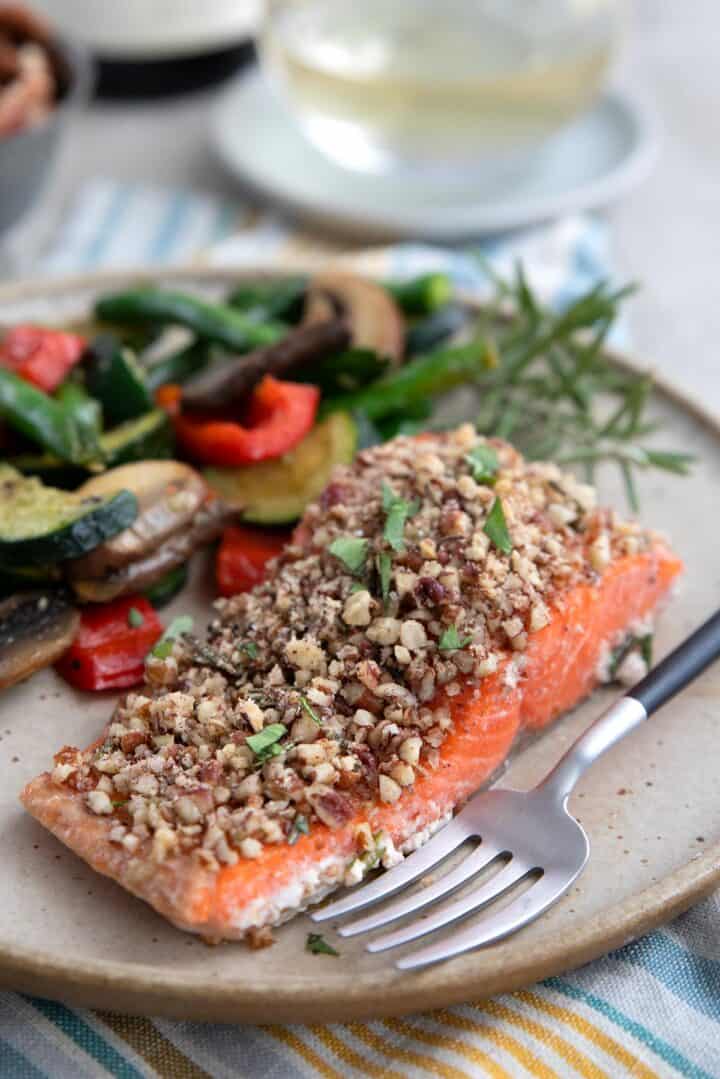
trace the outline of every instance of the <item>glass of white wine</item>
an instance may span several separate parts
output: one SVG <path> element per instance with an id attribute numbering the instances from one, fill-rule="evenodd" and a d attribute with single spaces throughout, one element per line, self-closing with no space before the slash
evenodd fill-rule
<path id="1" fill-rule="evenodd" d="M 342 167 L 373 173 L 435 171 L 467 177 L 469 170 L 498 170 L 523 161 L 590 104 L 602 86 L 618 36 L 620 0 L 268 0 L 260 47 L 261 62 L 311 142 Z"/>

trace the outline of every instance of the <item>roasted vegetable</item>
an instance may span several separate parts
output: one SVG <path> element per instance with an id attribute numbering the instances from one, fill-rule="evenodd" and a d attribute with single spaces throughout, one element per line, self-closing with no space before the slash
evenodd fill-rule
<path id="1" fill-rule="evenodd" d="M 238 514 L 218 500 L 212 500 L 204 505 L 187 528 L 172 535 L 142 558 L 100 578 L 72 579 L 72 586 L 77 596 L 85 602 L 99 603 L 130 593 L 147 591 L 173 569 L 186 565 L 195 550 L 205 546 L 219 537 L 226 526 L 237 520 Z"/>
<path id="2" fill-rule="evenodd" d="M 327 357 L 299 370 L 295 376 L 296 380 L 310 383 L 319 386 L 323 396 L 334 396 L 341 393 L 359 389 L 379 378 L 388 368 L 389 362 L 371 349 L 351 348 Z"/>
<path id="3" fill-rule="evenodd" d="M 8 425 L 44 449 L 67 461 L 78 464 L 86 463 L 88 459 L 87 452 L 72 416 L 59 402 L 9 370 L 0 368 L 0 419 L 4 419 Z"/>
<path id="4" fill-rule="evenodd" d="M 132 351 L 124 346 L 118 338 L 110 334 L 103 334 L 93 339 L 85 362 L 86 382 L 89 392 L 100 402 L 106 422 L 110 424 L 118 424 L 144 414 L 153 408 L 153 400 L 144 372 Z"/>
<path id="5" fill-rule="evenodd" d="M 159 459 L 172 457 L 174 446 L 174 435 L 169 418 L 164 411 L 154 410 L 138 418 L 121 424 L 100 436 L 98 443 L 98 459 L 103 462 L 106 468 L 111 468 L 134 461 Z M 50 453 L 38 454 L 24 454 L 8 459 L 8 464 L 25 474 L 37 476 L 48 485 L 65 489 L 75 489 L 87 479 L 92 462 L 82 465 L 74 465 Z"/>
<path id="6" fill-rule="evenodd" d="M 260 321 L 228 305 L 214 304 L 180 292 L 168 291 L 151 287 L 131 289 L 101 298 L 96 304 L 95 311 L 98 317 L 121 323 L 145 322 L 186 326 L 203 339 L 221 344 L 232 350 L 243 351 L 275 342 L 285 335 L 287 327 L 280 323 Z"/>
<path id="7" fill-rule="evenodd" d="M 205 341 L 197 340 L 144 367 L 148 388 L 152 391 L 167 383 L 181 384 L 201 372 L 210 364 L 213 353 L 213 346 Z"/>
<path id="8" fill-rule="evenodd" d="M 166 460 L 131 463 L 103 473 L 87 481 L 76 494 L 81 497 L 106 498 L 121 489 L 130 490 L 137 501 L 138 512 L 131 525 L 83 557 L 75 560 L 65 568 L 71 578 L 98 578 L 146 557 L 176 533 L 189 528 L 206 499 L 208 491 L 205 481 L 193 468 L 176 461 Z"/>
<path id="9" fill-rule="evenodd" d="M 163 633 L 163 626 L 149 602 L 143 596 L 130 596 L 112 603 L 83 610 L 78 631 L 71 646 L 57 665 L 57 671 L 64 679 L 77 688 L 92 691 L 128 688 L 143 680 L 145 656 Z"/>
<path id="10" fill-rule="evenodd" d="M 446 274 L 438 272 L 422 274 L 410 279 L 384 282 L 384 287 L 393 297 L 405 314 L 412 315 L 426 315 L 434 313 L 448 303 L 452 295 L 452 283 Z"/>
<path id="11" fill-rule="evenodd" d="M 290 540 L 290 531 L 270 531 L 253 528 L 232 526 L 225 529 L 216 557 L 216 575 L 218 590 L 222 596 L 230 596 L 249 590 L 264 579 L 266 563 L 281 553 L 282 549 Z"/>
<path id="12" fill-rule="evenodd" d="M 339 409 L 346 411 L 360 411 L 372 420 L 398 414 L 454 387 L 477 379 L 488 367 L 492 361 L 485 339 L 476 339 L 465 345 L 445 348 L 408 362 L 402 367 L 389 373 L 376 382 L 356 392 L 338 396 L 323 402 L 323 413 Z"/>
<path id="13" fill-rule="evenodd" d="M 190 409 L 211 410 L 227 408 L 236 403 L 242 403 L 266 374 L 281 379 L 301 368 L 341 352 L 350 343 L 350 333 L 347 320 L 336 317 L 326 321 L 297 328 L 277 343 L 233 359 L 194 378 L 183 388 L 182 405 Z"/>
<path id="14" fill-rule="evenodd" d="M 170 421 L 165 411 L 154 409 L 137 418 L 130 420 L 111 429 L 101 436 L 100 441 L 101 450 L 107 467 L 111 468 L 131 462 L 167 458 L 172 456 L 174 445 L 174 437 Z"/>
<path id="15" fill-rule="evenodd" d="M 74 490 L 87 478 L 89 470 L 87 466 L 73 464 L 58 457 L 53 453 L 25 453 L 8 458 L 5 463 L 26 475 L 35 476 L 48 486 L 68 490 Z"/>
<path id="16" fill-rule="evenodd" d="M 154 608 L 161 609 L 172 601 L 186 585 L 188 578 L 187 566 L 183 564 L 169 571 L 154 584 L 145 590 L 144 595 Z"/>
<path id="17" fill-rule="evenodd" d="M 0 689 L 4 689 L 26 678 L 36 671 L 57 661 L 73 641 L 79 622 L 79 614 L 69 601 L 66 594 L 57 590 L 34 590 L 13 595 L 0 602 Z"/>
<path id="18" fill-rule="evenodd" d="M 380 356 L 389 359 L 393 365 L 400 365 L 404 354 L 404 319 L 394 300 L 380 285 L 360 276 L 340 271 L 330 271 L 313 277 L 307 298 L 304 319 L 305 323 L 325 321 L 339 314 L 345 316 L 350 324 L 352 335 L 352 345 L 357 348 L 371 349 Z"/>
<path id="19" fill-rule="evenodd" d="M 326 485 L 335 465 L 351 463 L 356 448 L 357 432 L 352 418 L 346 413 L 336 412 L 314 427 L 297 447 L 277 460 L 235 469 L 209 469 L 204 473 L 208 482 L 227 504 L 237 507 L 246 521 L 261 524 L 279 524 L 293 522 L 301 516 L 307 504 L 320 494 Z"/>
<path id="20" fill-rule="evenodd" d="M 138 512 L 138 501 L 130 491 L 116 488 L 113 493 L 101 496 L 67 492 L 44 486 L 37 478 L 24 476 L 8 465 L 0 464 L 0 567 L 32 567 L 52 564 L 82 556 L 125 529 L 135 520 Z"/>
<path id="21" fill-rule="evenodd" d="M 222 466 L 242 465 L 276 458 L 294 448 L 310 430 L 315 420 L 319 399 L 319 391 L 313 386 L 280 381 L 266 374 L 261 383 L 253 390 L 245 420 L 242 424 L 231 418 L 226 419 L 178 411 L 178 399 L 170 402 L 169 386 L 161 399 L 170 407 L 178 441 L 189 457 L 199 462 Z"/>
<path id="22" fill-rule="evenodd" d="M 97 400 L 89 394 L 81 383 L 69 380 L 61 385 L 56 394 L 56 400 L 66 412 L 75 428 L 83 457 L 87 462 L 89 467 L 101 467 L 103 454 L 100 443 L 100 435 L 102 428 L 102 417 L 101 408 Z"/>
<path id="23" fill-rule="evenodd" d="M 231 306 L 251 314 L 256 319 L 269 321 L 280 320 L 291 323 L 297 322 L 301 316 L 308 280 L 306 276 L 296 276 L 242 282 L 235 287 L 228 297 L 227 303 Z"/>
<path id="24" fill-rule="evenodd" d="M 86 348 L 86 338 L 73 333 L 22 323 L 9 329 L 0 343 L 0 366 L 5 367 L 46 393 L 52 393 L 63 381 L 74 366 L 79 362 Z"/>

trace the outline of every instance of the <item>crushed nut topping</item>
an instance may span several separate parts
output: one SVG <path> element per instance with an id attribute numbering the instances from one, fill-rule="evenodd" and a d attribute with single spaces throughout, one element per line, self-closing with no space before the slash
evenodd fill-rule
<path id="1" fill-rule="evenodd" d="M 417 777 L 439 766 L 439 750 L 452 724 L 449 701 L 498 671 L 503 655 L 523 652 L 531 635 L 550 623 L 553 598 L 574 583 L 593 580 L 614 557 L 647 547 L 649 536 L 633 523 L 620 523 L 610 511 L 594 509 L 594 491 L 550 463 L 526 463 L 514 449 L 498 440 L 484 441 L 467 424 L 452 433 L 415 440 L 406 437 L 360 452 L 352 466 L 337 469 L 327 493 L 308 508 L 294 540 L 276 561 L 268 579 L 251 592 L 219 601 L 206 646 L 181 637 L 165 659 L 149 658 L 143 692 L 130 693 L 117 709 L 102 745 L 83 753 L 68 747 L 57 756 L 52 781 L 84 792 L 88 811 L 111 818 L 111 839 L 132 854 L 161 861 L 188 852 L 209 870 L 260 856 L 264 845 L 298 841 L 318 820 L 333 829 L 354 818 L 363 802 L 395 803 Z M 486 521 L 499 500 L 511 547 L 495 542 Z M 479 483 L 478 446 L 491 449 L 498 468 Z M 348 550 L 362 550 L 363 559 L 348 560 Z M 507 669 L 522 677 L 518 659 Z"/>

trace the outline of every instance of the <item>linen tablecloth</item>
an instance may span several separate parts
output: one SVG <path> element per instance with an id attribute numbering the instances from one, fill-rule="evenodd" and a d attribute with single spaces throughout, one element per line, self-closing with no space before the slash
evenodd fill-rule
<path id="1" fill-rule="evenodd" d="M 90 1011 L 11 993 L 0 994 L 0 1078 L 5 1079 L 73 1079 L 102 1076 L 135 1079 L 142 1077 L 288 1079 L 298 1076 L 349 1077 L 439 1077 L 443 1079 L 583 1076 L 710 1079 L 720 1078 L 720 898 L 712 897 L 669 925 L 577 971 L 502 997 L 401 1019 L 307 1027 L 208 1025 Z M 198 193 L 155 189 L 97 180 L 86 184 L 69 208 L 53 247 L 42 259 L 38 270 L 50 274 L 106 267 L 135 267 L 192 261 L 233 266 L 296 262 L 302 264 L 338 255 L 336 248 L 294 231 L 274 215 L 222 203 Z M 484 255 L 503 273 L 520 257 L 546 302 L 561 303 L 611 271 L 606 230 L 598 218 L 579 215 L 521 234 L 482 244 Z M 460 286 L 481 291 L 488 284 L 472 252 L 405 243 L 395 247 L 349 253 L 354 263 L 365 270 L 400 275 L 437 267 L 448 271 Z"/>

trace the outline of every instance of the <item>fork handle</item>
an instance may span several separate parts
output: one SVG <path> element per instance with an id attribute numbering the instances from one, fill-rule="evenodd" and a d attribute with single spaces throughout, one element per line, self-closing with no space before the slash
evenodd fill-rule
<path id="1" fill-rule="evenodd" d="M 649 716 L 707 668 L 720 654 L 720 609 L 643 678 L 631 691 L 631 696 L 640 702 Z"/>
<path id="2" fill-rule="evenodd" d="M 603 753 L 630 732 L 701 673 L 720 655 L 720 611 L 718 611 L 672 652 L 625 696 L 614 704 L 576 741 L 542 782 L 540 786 L 549 796 L 566 799 L 585 770 Z"/>

